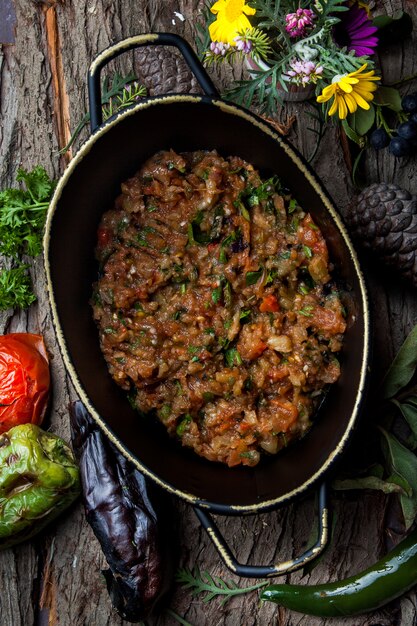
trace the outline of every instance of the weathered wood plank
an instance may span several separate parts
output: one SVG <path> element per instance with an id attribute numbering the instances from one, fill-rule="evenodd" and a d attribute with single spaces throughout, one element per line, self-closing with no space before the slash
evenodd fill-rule
<path id="1" fill-rule="evenodd" d="M 41 162 L 54 177 L 62 173 L 66 160 L 57 154 L 87 109 L 85 74 L 94 55 L 113 42 L 130 35 L 151 30 L 177 32 L 193 43 L 196 17 L 204 2 L 197 0 L 138 0 L 134 5 L 128 0 L 83 0 L 37 2 L 15 1 L 17 27 L 15 44 L 4 46 L 0 53 L 0 185 L 10 185 L 19 164 L 29 167 Z M 98 544 L 85 521 L 81 505 L 77 504 L 33 542 L 0 554 L 0 623 L 9 626 L 23 626 L 44 624 L 66 626 L 120 626 L 123 622 L 111 608 L 101 571 L 106 565 Z M 330 620 L 297 615 L 270 604 L 259 605 L 257 592 L 235 598 L 223 606 L 219 599 L 207 604 L 176 585 L 169 606 L 193 625 L 264 626 L 275 623 L 285 626 L 331 626 L 412 625 L 417 621 L 415 592 L 371 616 Z M 387 501 L 382 495 L 362 494 L 333 494 L 331 500 L 336 524 L 332 545 L 318 565 L 303 581 L 314 583 L 341 578 L 373 562 L 385 550 L 384 519 Z M 218 523 L 239 560 L 266 563 L 296 555 L 310 539 L 315 507 L 311 498 L 272 513 L 243 519 L 219 518 Z M 53 382 L 53 402 L 48 428 L 69 439 L 67 403 L 75 397 L 55 341 L 45 290 L 42 263 L 39 258 L 31 269 L 40 300 L 27 312 L 9 312 L 0 315 L 0 332 L 31 331 L 43 332 L 51 355 Z M 375 360 L 377 371 L 382 371 L 416 320 L 417 308 L 412 291 L 374 270 L 368 274 L 375 317 Z M 196 85 L 179 57 L 161 49 L 148 49 L 120 59 L 116 67 L 125 73 L 133 68 L 152 93 L 196 90 Z M 188 505 L 177 502 L 181 566 L 202 568 L 245 586 L 251 581 L 240 581 L 226 570 Z M 343 214 L 354 193 L 335 129 L 328 129 L 313 163 Z M 409 188 L 416 183 L 415 160 L 403 167 L 386 153 L 368 156 L 367 180 L 394 180 Z M 277 111 L 277 119 L 284 123 L 289 115 L 297 116 L 289 138 L 306 154 L 311 154 L 315 138 L 304 130 L 310 122 L 305 104 L 291 104 Z M 382 61 L 385 80 L 396 81 L 400 70 L 403 75 L 415 72 L 417 61 L 410 41 L 402 48 L 384 52 Z M 392 12 L 403 7 L 417 16 L 414 2 L 383 1 L 380 10 Z M 226 68 L 212 74 L 220 89 L 242 70 Z M 152 621 L 153 626 L 176 624 L 174 617 L 164 615 Z M 298 582 L 302 574 L 296 573 L 287 579 Z M 182 21 L 173 11 L 186 18 Z"/>

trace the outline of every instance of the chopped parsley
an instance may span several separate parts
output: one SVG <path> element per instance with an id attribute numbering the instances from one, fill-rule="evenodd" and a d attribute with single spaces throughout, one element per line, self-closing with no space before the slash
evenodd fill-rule
<path id="1" fill-rule="evenodd" d="M 313 254 L 313 253 L 310 247 L 306 245 L 303 245 L 302 248 L 304 254 L 306 258 L 312 258 Z"/>
<path id="2" fill-rule="evenodd" d="M 247 271 L 245 281 L 246 279 L 246 285 L 248 286 L 256 284 L 261 277 L 263 272 L 263 268 L 259 268 L 261 269 L 252 272 L 248 272 Z"/>
<path id="3" fill-rule="evenodd" d="M 242 364 L 243 362 L 241 357 L 237 349 L 238 348 L 232 347 L 234 348 L 227 349 L 225 352 L 225 359 L 228 366 L 228 367 L 232 367 L 236 365 L 238 366 Z"/>
<path id="4" fill-rule="evenodd" d="M 192 421 L 192 416 L 189 414 L 185 414 L 184 416 L 177 427 L 176 432 L 179 437 L 183 436 L 183 435 L 188 428 L 190 424 Z"/>
<path id="5" fill-rule="evenodd" d="M 171 414 L 172 410 L 171 406 L 165 403 L 159 411 L 158 414 L 161 419 L 164 420 L 168 419 Z"/>
<path id="6" fill-rule="evenodd" d="M 214 304 L 216 304 L 220 301 L 222 293 L 222 283 L 220 283 L 218 287 L 215 288 L 212 292 L 212 300 Z"/>

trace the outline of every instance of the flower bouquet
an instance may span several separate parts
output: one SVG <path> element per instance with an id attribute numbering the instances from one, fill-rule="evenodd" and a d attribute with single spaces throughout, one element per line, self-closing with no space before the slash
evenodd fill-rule
<path id="1" fill-rule="evenodd" d="M 361 0 L 219 0 L 207 3 L 203 14 L 203 23 L 199 23 L 199 49 L 206 65 L 243 58 L 249 70 L 250 80 L 238 81 L 225 96 L 244 106 L 257 106 L 262 112 L 270 116 L 288 97 L 296 89 L 319 106 L 323 119 L 333 118 L 340 121 L 347 136 L 363 149 L 369 142 L 368 132 L 378 130 L 386 146 L 397 132 L 391 127 L 408 120 L 401 104 L 401 98 L 397 89 L 382 85 L 376 63 L 376 50 L 382 26 L 396 21 L 410 33 L 412 26 L 407 25 L 406 14 L 395 20 L 386 16 L 372 20 L 369 4 Z"/>

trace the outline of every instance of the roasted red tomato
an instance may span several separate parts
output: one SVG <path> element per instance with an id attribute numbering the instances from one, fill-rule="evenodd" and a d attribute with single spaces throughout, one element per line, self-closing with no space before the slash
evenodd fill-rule
<path id="1" fill-rule="evenodd" d="M 14 333 L 0 336 L 0 434 L 19 424 L 28 423 L 40 424 L 44 417 L 47 406 L 50 382 L 49 363 L 45 346 L 42 336 L 28 333 Z"/>

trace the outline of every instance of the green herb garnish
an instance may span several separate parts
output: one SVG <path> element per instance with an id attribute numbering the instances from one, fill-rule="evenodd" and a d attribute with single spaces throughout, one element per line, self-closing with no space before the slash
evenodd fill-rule
<path id="1" fill-rule="evenodd" d="M 261 277 L 263 272 L 263 270 L 261 267 L 258 271 L 248 272 L 247 271 L 245 281 L 246 279 L 246 285 L 248 286 L 256 284 Z"/>
<path id="2" fill-rule="evenodd" d="M 183 436 L 184 432 L 186 431 L 192 420 L 192 416 L 189 414 L 185 414 L 176 429 L 176 432 L 179 437 Z"/>
<path id="3" fill-rule="evenodd" d="M 212 300 L 214 304 L 217 304 L 220 300 L 222 293 L 222 282 L 220 282 L 219 286 L 215 288 L 212 292 Z"/>
<path id="4" fill-rule="evenodd" d="M 27 271 L 28 266 L 21 263 L 20 258 L 23 254 L 34 257 L 40 254 L 42 250 L 42 239 L 47 210 L 55 187 L 55 182 L 50 179 L 45 169 L 37 165 L 33 170 L 29 171 L 22 168 L 18 170 L 16 181 L 24 185 L 18 188 L 8 188 L 0 191 L 0 254 L 11 257 L 15 260 L 16 264 L 12 269 L 3 269 L 0 273 L 0 310 L 5 310 L 9 308 L 26 308 L 37 299 L 32 290 L 30 276 Z"/>
<path id="5" fill-rule="evenodd" d="M 232 581 L 226 581 L 205 571 L 200 571 L 197 566 L 192 570 L 182 568 L 177 571 L 176 578 L 177 582 L 181 583 L 184 588 L 190 589 L 193 596 L 202 593 L 207 593 L 202 601 L 207 602 L 218 596 L 224 596 L 223 604 L 231 597 L 251 592 L 269 584 L 269 581 L 263 581 L 254 585 L 242 588 L 238 588 L 236 584 Z"/>
<path id="6" fill-rule="evenodd" d="M 225 359 L 228 366 L 228 367 L 232 367 L 235 365 L 241 365 L 243 362 L 241 357 L 236 347 L 229 349 L 225 351 Z"/>
<path id="7" fill-rule="evenodd" d="M 23 264 L 11 269 L 3 269 L 0 273 L 0 310 L 6 310 L 10 308 L 15 308 L 24 309 L 30 306 L 36 300 L 36 296 L 32 292 L 31 280 L 27 270 L 28 266 Z"/>

